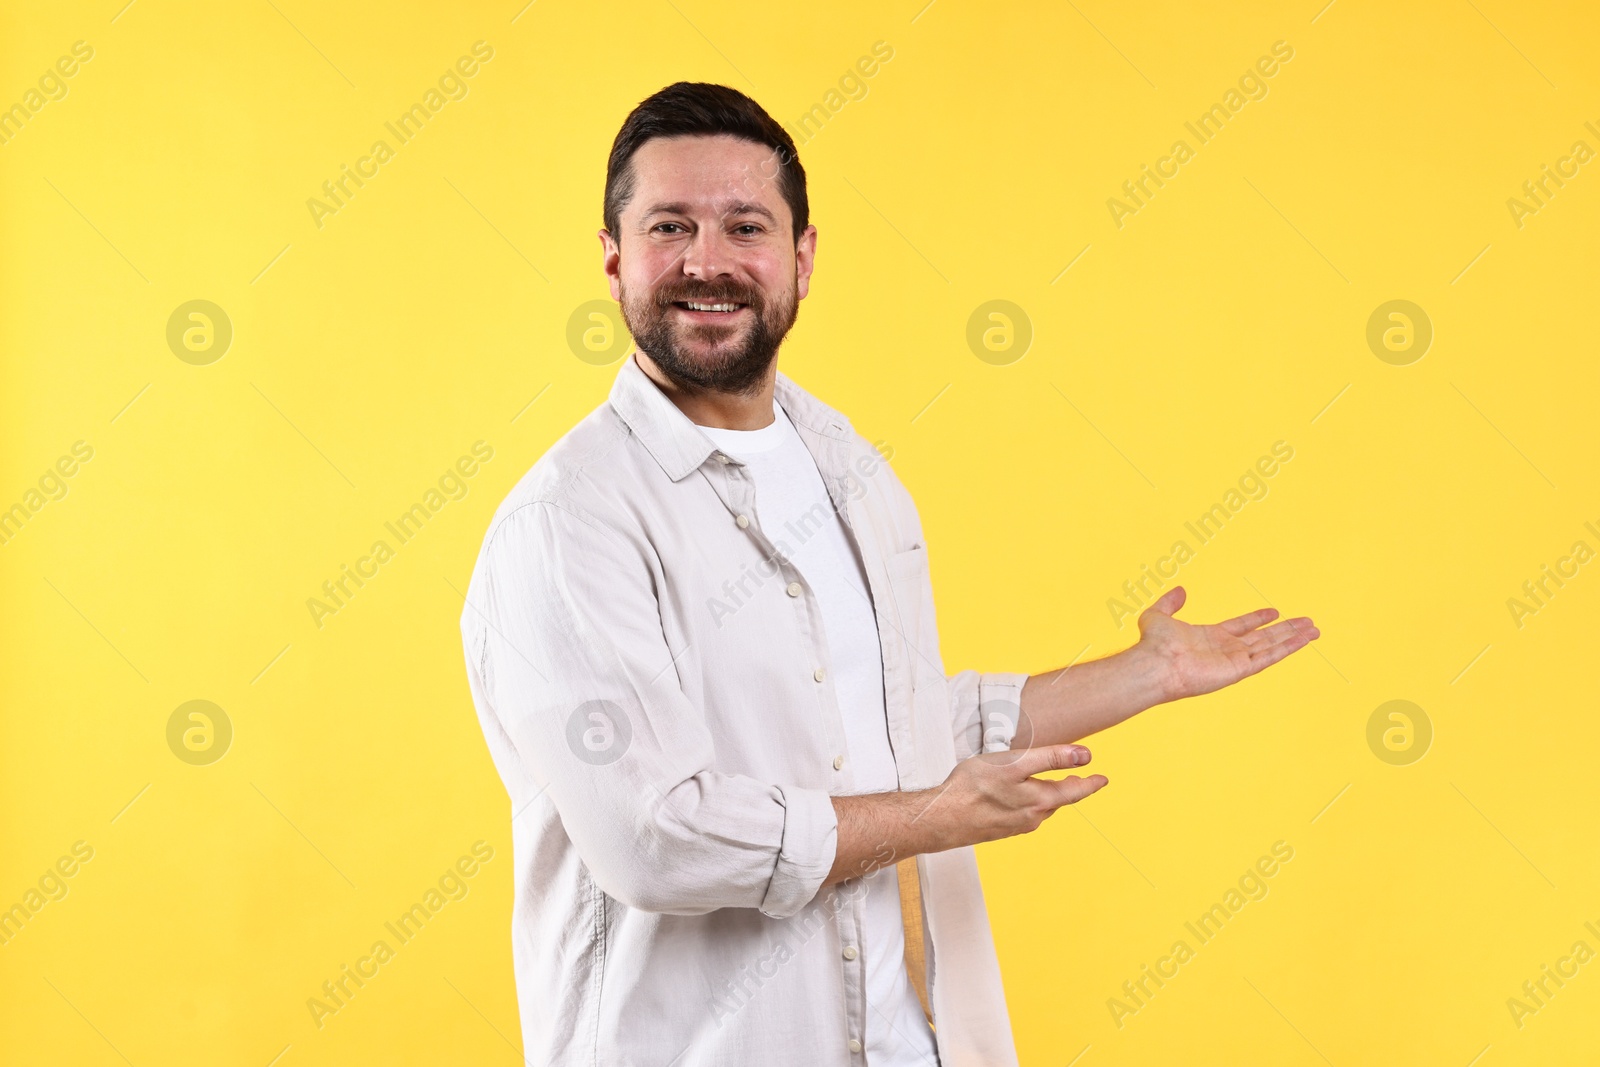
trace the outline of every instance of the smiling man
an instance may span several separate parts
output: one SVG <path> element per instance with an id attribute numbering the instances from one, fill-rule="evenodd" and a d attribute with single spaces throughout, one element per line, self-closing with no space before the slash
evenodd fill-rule
<path id="1" fill-rule="evenodd" d="M 1033 831 L 1053 812 L 1106 786 L 1105 776 L 1036 777 L 1090 761 L 1078 740 L 1159 703 L 1216 690 L 1265 668 L 1319 636 L 1308 618 L 1277 622 L 1270 608 L 1204 627 L 1174 619 L 1185 594 L 1175 587 L 1142 613 L 1138 644 L 1111 657 L 1044 674 L 943 672 L 923 533 L 913 501 L 890 467 L 846 419 L 776 369 L 777 351 L 809 289 L 817 243 L 802 169 L 789 135 L 750 98 L 723 86 L 679 82 L 646 99 L 628 116 L 613 144 L 606 175 L 602 265 L 635 343 L 606 400 L 547 451 L 499 506 L 484 540 L 461 620 L 471 692 L 494 761 L 510 795 L 515 858 L 513 948 L 526 1058 L 536 1064 L 806 1065 L 896 1067 L 1016 1064 L 1009 1022 L 972 845 Z"/>

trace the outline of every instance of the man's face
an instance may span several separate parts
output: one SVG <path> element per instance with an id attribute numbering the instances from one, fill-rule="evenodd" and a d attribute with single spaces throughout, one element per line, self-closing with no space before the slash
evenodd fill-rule
<path id="1" fill-rule="evenodd" d="M 648 141 L 633 155 L 634 193 L 619 218 L 617 235 L 600 232 L 611 289 L 637 346 L 675 383 L 684 389 L 747 393 L 759 387 L 809 288 L 816 233 L 809 225 L 797 242 L 793 239 L 792 214 L 778 187 L 779 155 L 770 148 L 727 135 L 659 138 Z"/>

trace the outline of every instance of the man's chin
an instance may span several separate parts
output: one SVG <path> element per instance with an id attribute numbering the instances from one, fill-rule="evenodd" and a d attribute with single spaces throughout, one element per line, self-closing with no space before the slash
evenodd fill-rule
<path id="1" fill-rule="evenodd" d="M 747 348 L 749 330 L 740 328 L 731 329 L 713 326 L 673 331 L 673 349 L 680 362 L 687 362 L 697 367 L 718 368 L 741 361 Z"/>
<path id="2" fill-rule="evenodd" d="M 764 376 L 777 352 L 759 362 L 739 344 L 700 345 L 675 339 L 666 358 L 651 357 L 662 372 L 681 386 L 694 390 L 705 389 L 729 392 L 745 392 Z"/>
<path id="3" fill-rule="evenodd" d="M 624 318 L 641 350 L 669 380 L 690 391 L 708 390 L 732 393 L 747 393 L 760 384 L 776 358 L 781 337 L 774 344 L 767 335 L 771 323 L 752 309 L 733 314 L 733 322 L 688 322 L 670 311 L 663 315 L 628 315 L 624 304 Z M 632 330 L 635 321 L 644 329 Z M 787 322 L 794 323 L 792 313 Z"/>
<path id="4" fill-rule="evenodd" d="M 686 370 L 703 383 L 721 382 L 741 370 L 747 375 L 752 368 L 748 365 L 748 358 L 741 352 L 718 352 L 706 354 L 691 351 L 687 352 L 680 348 L 675 354 L 677 366 Z"/>

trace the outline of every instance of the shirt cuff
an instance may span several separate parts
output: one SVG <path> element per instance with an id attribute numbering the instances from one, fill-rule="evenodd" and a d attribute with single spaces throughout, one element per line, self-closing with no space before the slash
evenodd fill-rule
<path id="1" fill-rule="evenodd" d="M 830 794 L 822 790 L 793 787 L 778 787 L 786 811 L 782 841 L 775 869 L 759 911 L 773 918 L 787 918 L 795 914 L 816 896 L 833 865 L 837 848 L 837 816 Z"/>
<path id="2" fill-rule="evenodd" d="M 1021 691 L 1029 676 L 1024 673 L 992 672 L 980 674 L 978 689 L 978 716 L 981 727 L 981 752 L 986 753 L 1008 751 L 1021 725 Z M 1032 738 L 1030 730 L 1024 740 Z"/>

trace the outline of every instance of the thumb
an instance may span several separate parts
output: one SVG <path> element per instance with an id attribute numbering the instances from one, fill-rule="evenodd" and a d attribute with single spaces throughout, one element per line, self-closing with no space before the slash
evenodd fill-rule
<path id="1" fill-rule="evenodd" d="M 1091 757 L 1088 748 L 1072 743 L 1065 743 L 1021 750 L 1010 764 L 1011 771 L 1023 779 L 1046 771 L 1068 769 L 1088 763 Z"/>
<path id="2" fill-rule="evenodd" d="M 1186 592 L 1183 586 L 1175 586 L 1151 604 L 1141 613 L 1139 621 L 1143 623 L 1146 617 L 1153 614 L 1172 616 L 1182 607 L 1186 600 Z"/>

